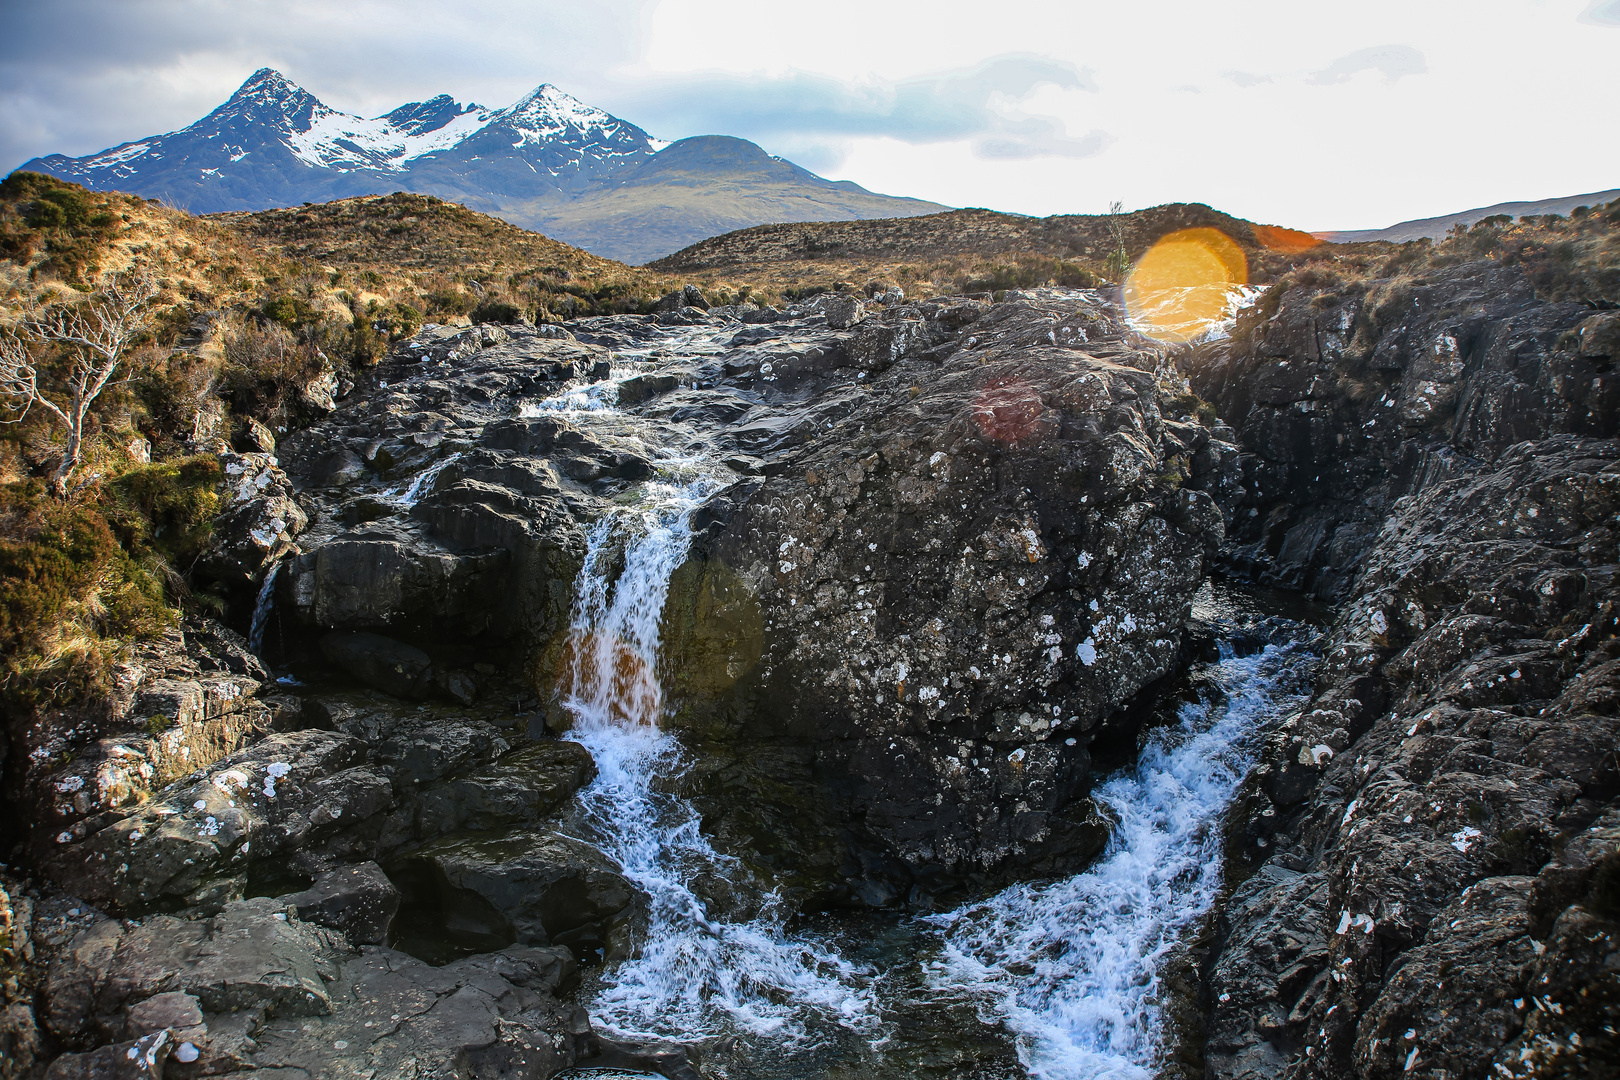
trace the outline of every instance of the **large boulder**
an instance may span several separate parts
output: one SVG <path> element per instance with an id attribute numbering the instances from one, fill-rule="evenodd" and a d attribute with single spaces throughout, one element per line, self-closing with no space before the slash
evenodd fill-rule
<path id="1" fill-rule="evenodd" d="M 413 902 L 437 913 L 442 934 L 467 946 L 485 949 L 514 945 L 565 945 L 579 958 L 593 962 L 630 955 L 630 922 L 643 900 L 642 893 L 623 876 L 618 866 L 590 844 L 554 833 L 530 831 L 493 838 L 450 837 L 431 843 L 410 856 L 395 876 L 409 883 Z"/>
<path id="2" fill-rule="evenodd" d="M 823 312 L 829 326 L 835 329 L 847 329 L 863 321 L 867 314 L 865 305 L 858 296 L 851 294 L 842 294 L 828 299 L 823 306 Z"/>
<path id="3" fill-rule="evenodd" d="M 198 567 L 205 575 L 233 586 L 245 586 L 259 575 L 261 571 L 291 550 L 295 538 L 308 526 L 308 516 L 298 504 L 292 484 L 270 453 L 223 454 L 223 511 L 215 520 L 214 533 Z"/>
<path id="4" fill-rule="evenodd" d="M 665 618 L 670 692 L 679 705 L 671 722 L 714 758 L 715 786 L 728 794 L 711 809 L 721 829 L 837 898 L 883 904 L 1019 865 L 1072 865 L 1097 851 L 1107 836 L 1084 800 L 1090 763 L 1086 745 L 1107 719 L 1141 691 L 1180 668 L 1183 621 L 1223 531 L 1216 504 L 1198 488 L 1224 459 L 1217 440 L 1201 474 L 1162 421 L 1153 355 L 1134 356 L 1102 310 L 1076 295 L 1045 294 L 999 308 L 994 327 L 942 363 L 914 359 L 892 367 L 864 405 L 750 494 L 711 532 L 702 556 L 677 572 Z"/>

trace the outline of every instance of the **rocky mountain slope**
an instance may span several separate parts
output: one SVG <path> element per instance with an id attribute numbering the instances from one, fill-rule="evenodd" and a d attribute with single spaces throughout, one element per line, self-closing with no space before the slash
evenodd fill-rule
<path id="1" fill-rule="evenodd" d="M 628 122 L 586 105 L 546 83 L 503 110 L 455 102 L 445 94 L 369 119 L 335 111 L 273 69 L 255 71 L 225 103 L 191 126 L 76 158 L 55 154 L 25 162 L 18 170 L 49 174 L 96 190 L 131 192 L 197 213 L 258 210 L 398 191 L 433 195 L 547 234 L 609 258 L 638 263 L 739 225 L 768 221 L 905 215 L 938 211 L 938 204 L 873 194 L 852 184 L 828 182 L 740 140 L 709 138 L 670 147 Z"/>

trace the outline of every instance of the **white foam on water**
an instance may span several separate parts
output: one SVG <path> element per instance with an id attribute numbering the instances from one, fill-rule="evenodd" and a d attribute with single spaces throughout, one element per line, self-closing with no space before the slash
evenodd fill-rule
<path id="1" fill-rule="evenodd" d="M 1127 312 L 1127 324 L 1135 331 L 1149 337 L 1163 337 L 1175 341 L 1210 342 L 1228 338 L 1235 327 L 1238 314 L 1261 297 L 1269 287 L 1236 283 L 1213 283 L 1157 291 L 1149 304 L 1139 299 L 1139 306 Z M 1197 317 L 1189 312 L 1205 310 L 1210 293 L 1216 294 L 1221 302 L 1220 315 L 1210 318 Z"/>
<path id="2" fill-rule="evenodd" d="M 878 1022 L 868 974 L 824 946 L 786 933 L 778 899 L 769 891 L 755 889 L 747 919 L 714 918 L 690 883 L 705 875 L 749 891 L 748 875 L 738 861 L 716 851 L 700 830 L 700 815 L 690 803 L 667 790 L 686 765 L 676 737 L 657 726 L 665 708 L 657 673 L 661 616 L 671 575 L 688 554 L 691 512 L 721 484 L 712 474 L 700 473 L 695 480 L 646 484 L 639 504 L 617 510 L 593 527 L 576 597 L 572 625 L 575 659 L 564 703 L 576 717 L 570 736 L 587 746 L 598 767 L 598 777 L 579 796 L 586 836 L 604 850 L 650 898 L 647 927 L 632 957 L 609 970 L 591 1008 L 598 1025 L 622 1036 L 692 1039 L 732 1029 L 788 1042 L 807 1038 L 806 1022 L 813 1014 L 858 1031 L 875 1030 Z M 610 581 L 615 545 L 624 544 L 623 571 Z"/>
<path id="3" fill-rule="evenodd" d="M 613 376 L 608 380 L 595 383 L 570 386 L 559 393 L 538 401 L 524 403 L 520 408 L 518 415 L 523 418 L 531 418 L 543 415 L 590 412 L 618 413 L 617 400 L 619 383 L 631 374 L 615 366 Z"/>
<path id="4" fill-rule="evenodd" d="M 934 990 L 976 995 L 986 1021 L 1003 1023 L 1014 1034 L 1020 1059 L 1035 1080 L 1147 1080 L 1154 1075 L 1164 1033 L 1160 1003 L 1162 964 L 1190 927 L 1209 912 L 1222 886 L 1222 817 L 1251 763 L 1253 736 L 1298 699 L 1300 670 L 1307 658 L 1298 649 L 1270 646 L 1256 656 L 1222 659 L 1214 674 L 1229 696 L 1221 705 L 1189 704 L 1182 707 L 1178 723 L 1151 732 L 1135 766 L 1111 778 L 1093 793 L 1119 820 L 1112 841 L 1093 868 L 1060 882 L 1013 886 L 989 899 L 930 919 L 944 939 L 942 959 L 927 966 L 925 976 Z"/>
<path id="5" fill-rule="evenodd" d="M 439 460 L 413 478 L 409 484 L 398 494 L 390 493 L 384 498 L 391 498 L 399 505 L 408 509 L 414 506 L 430 489 L 432 484 L 447 467 L 461 458 L 463 452 L 457 451 Z"/>

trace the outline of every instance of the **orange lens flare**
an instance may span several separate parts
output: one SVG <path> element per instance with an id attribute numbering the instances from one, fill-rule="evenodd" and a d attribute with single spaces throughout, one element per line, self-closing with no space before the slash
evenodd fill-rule
<path id="1" fill-rule="evenodd" d="M 1253 230 L 1257 242 L 1266 249 L 1286 253 L 1293 253 L 1310 249 L 1320 245 L 1322 241 L 1310 233 L 1278 226 L 1264 225 L 1254 225 Z"/>
<path id="2" fill-rule="evenodd" d="M 1247 282 L 1247 259 L 1242 249 L 1225 234 L 1211 227 L 1175 231 L 1158 240 L 1139 260 L 1127 278 L 1122 295 L 1132 327 L 1161 341 L 1184 342 L 1198 337 L 1225 318 L 1235 291 Z"/>
<path id="3" fill-rule="evenodd" d="M 613 719 L 622 723 L 658 726 L 662 708 L 662 689 L 652 667 L 627 643 L 615 635 L 591 631 L 570 634 L 562 660 L 563 683 L 575 699 L 605 701 Z"/>

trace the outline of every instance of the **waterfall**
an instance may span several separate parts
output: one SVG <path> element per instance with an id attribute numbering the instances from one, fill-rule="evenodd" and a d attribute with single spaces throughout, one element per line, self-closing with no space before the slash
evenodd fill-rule
<path id="1" fill-rule="evenodd" d="M 721 471 L 658 449 L 679 442 L 616 402 L 619 382 L 668 358 L 707 351 L 709 330 L 671 329 L 647 349 L 616 355 L 613 380 L 573 386 L 521 408 L 522 417 L 559 413 L 610 438 L 638 440 L 658 462 L 660 479 L 627 493 L 590 530 L 573 608 L 560 696 L 575 720 L 570 734 L 592 753 L 599 776 L 579 794 L 574 831 L 609 854 L 650 901 L 632 956 L 595 972 L 584 991 L 596 1025 L 621 1037 L 693 1041 L 734 1033 L 747 1048 L 745 1075 L 780 1077 L 834 1073 L 897 1080 L 935 1068 L 915 1060 L 917 1031 L 939 1032 L 967 1062 L 1011 1065 L 1012 1050 L 1035 1080 L 1135 1080 L 1152 1075 L 1163 1051 L 1164 963 L 1211 908 L 1221 885 L 1222 822 L 1260 734 L 1298 700 L 1313 659 L 1302 646 L 1272 647 L 1244 658 L 1226 654 L 1210 675 L 1222 692 L 1182 709 L 1177 721 L 1150 734 L 1135 766 L 1101 783 L 1094 793 L 1119 822 L 1109 847 L 1089 870 L 1066 878 L 1017 885 L 944 914 L 919 918 L 877 913 L 822 918 L 866 937 L 844 937 L 845 954 L 809 931 L 788 930 L 786 905 L 739 861 L 716 850 L 703 833 L 697 808 L 676 793 L 690 762 L 676 737 L 661 726 L 669 710 L 659 678 L 661 620 L 672 573 L 688 558 L 691 512 L 721 485 Z M 725 911 L 706 900 L 704 882 L 720 883 Z"/>
<path id="2" fill-rule="evenodd" d="M 461 451 L 457 451 L 439 460 L 412 479 L 408 486 L 396 498 L 398 505 L 408 509 L 414 506 L 427 491 L 443 470 L 463 456 Z"/>
<path id="3" fill-rule="evenodd" d="M 281 564 L 278 560 L 265 573 L 258 592 L 250 624 L 249 645 L 251 652 L 257 656 L 262 656 L 265 631 L 274 606 L 274 584 Z"/>
<path id="4" fill-rule="evenodd" d="M 750 888 L 749 876 L 738 861 L 715 851 L 700 829 L 700 816 L 691 804 L 668 790 L 685 769 L 684 752 L 673 735 L 659 728 L 664 708 L 658 676 L 660 622 L 671 575 L 689 552 L 691 511 L 720 484 L 708 475 L 683 484 L 649 483 L 638 506 L 613 511 L 592 528 L 572 614 L 570 666 L 564 703 L 576 718 L 571 736 L 589 748 L 600 774 L 580 795 L 584 830 L 650 898 L 648 922 L 634 956 L 611 969 L 591 1008 L 598 1025 L 623 1036 L 691 1039 L 734 1029 L 788 1043 L 806 1036 L 805 1019 L 815 1015 L 851 1030 L 872 1031 L 877 1023 L 868 975 L 824 946 L 785 933 L 781 906 L 771 891 L 756 889 L 750 917 L 734 921 L 712 915 L 691 884 L 706 875 L 725 880 L 742 892 Z M 615 547 L 623 544 L 623 571 L 610 581 Z"/>
<path id="5" fill-rule="evenodd" d="M 927 965 L 926 977 L 936 992 L 966 992 L 978 998 L 986 1021 L 1003 1023 L 1014 1034 L 1020 1059 L 1036 1080 L 1146 1080 L 1154 1075 L 1164 1035 L 1160 1003 L 1163 962 L 1212 906 L 1222 885 L 1223 814 L 1252 762 L 1253 737 L 1302 698 L 1311 657 L 1299 647 L 1271 647 L 1243 659 L 1226 654 L 1213 672 L 1226 700 L 1189 703 L 1181 708 L 1178 722 L 1151 732 L 1135 766 L 1101 784 L 1094 795 L 1119 821 L 1111 843 L 1092 869 L 1056 883 L 1015 885 L 988 899 L 927 920 L 941 936 L 942 956 Z"/>

